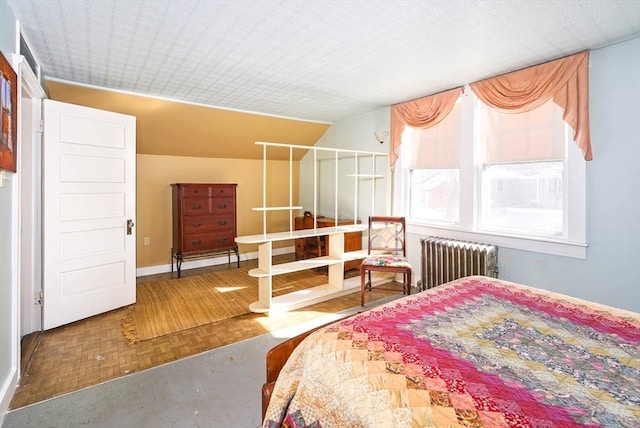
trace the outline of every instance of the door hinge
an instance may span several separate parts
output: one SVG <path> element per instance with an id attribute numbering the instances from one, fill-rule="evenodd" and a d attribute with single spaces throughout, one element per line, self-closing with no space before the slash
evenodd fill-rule
<path id="1" fill-rule="evenodd" d="M 34 304 L 37 305 L 42 305 L 43 301 L 43 295 L 42 291 L 37 291 L 34 297 Z"/>
<path id="2" fill-rule="evenodd" d="M 38 128 L 37 132 L 42 133 L 44 132 L 44 120 L 42 119 L 39 120 Z"/>

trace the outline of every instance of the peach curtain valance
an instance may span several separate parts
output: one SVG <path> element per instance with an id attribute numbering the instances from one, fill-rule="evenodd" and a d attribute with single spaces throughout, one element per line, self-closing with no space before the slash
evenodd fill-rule
<path id="1" fill-rule="evenodd" d="M 434 126 L 444 119 L 451 111 L 454 107 L 455 103 L 462 91 L 462 87 L 414 100 L 394 105 L 391 108 L 391 122 L 390 126 L 391 142 L 390 162 L 393 166 L 398 157 L 398 149 L 402 143 L 401 138 L 403 132 L 406 125 L 416 128 L 425 129 Z"/>
<path id="2" fill-rule="evenodd" d="M 574 129 L 574 140 L 581 149 L 586 160 L 592 160 L 589 123 L 588 59 L 588 52 L 582 52 L 571 56 L 470 84 L 471 88 L 481 101 L 489 106 L 505 113 L 522 113 L 537 108 L 551 99 L 563 109 L 563 119 Z"/>

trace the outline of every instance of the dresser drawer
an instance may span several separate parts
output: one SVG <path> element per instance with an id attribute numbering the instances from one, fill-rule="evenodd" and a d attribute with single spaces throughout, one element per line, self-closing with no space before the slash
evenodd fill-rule
<path id="1" fill-rule="evenodd" d="M 188 185 L 180 185 L 181 191 L 181 196 L 184 198 L 219 197 L 234 197 L 236 185 L 221 185 L 199 184 L 190 184 Z"/>
<path id="2" fill-rule="evenodd" d="M 208 215 L 212 213 L 212 200 L 207 197 L 202 198 L 186 198 L 182 200 L 183 210 L 184 216 L 195 216 Z"/>
<path id="3" fill-rule="evenodd" d="M 206 198 L 211 196 L 212 191 L 213 187 L 211 185 L 203 184 L 191 184 L 187 185 L 181 185 L 181 197 L 186 198 L 202 198 L 202 197 Z"/>
<path id="4" fill-rule="evenodd" d="M 233 198 L 235 195 L 235 185 L 220 185 L 216 186 L 212 186 L 210 192 L 210 196 L 214 198 L 214 199 L 219 198 Z"/>
<path id="5" fill-rule="evenodd" d="M 182 200 L 184 216 L 197 216 L 210 214 L 217 215 L 234 214 L 235 208 L 235 198 L 231 197 L 221 197 L 219 198 L 185 198 Z"/>
<path id="6" fill-rule="evenodd" d="M 233 248 L 235 244 L 233 230 L 226 230 L 228 231 L 213 232 L 194 234 L 184 234 L 184 244 L 183 249 L 185 253 L 190 252 L 209 251 L 217 249 Z"/>
<path id="7" fill-rule="evenodd" d="M 231 197 L 221 197 L 217 198 L 213 198 L 211 202 L 211 211 L 213 215 L 229 215 L 233 216 L 235 211 L 235 198 Z"/>
<path id="8" fill-rule="evenodd" d="M 192 216 L 184 217 L 183 222 L 183 230 L 185 234 L 190 234 L 214 231 L 220 231 L 229 229 L 233 230 L 234 226 L 235 226 L 233 213 L 228 215 L 212 216 Z"/>

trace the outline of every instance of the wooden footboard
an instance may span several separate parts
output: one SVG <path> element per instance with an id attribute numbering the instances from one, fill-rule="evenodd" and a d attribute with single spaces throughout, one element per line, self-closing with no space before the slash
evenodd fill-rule
<path id="1" fill-rule="evenodd" d="M 313 332 L 332 323 L 327 323 L 285 341 L 277 345 L 269 350 L 266 355 L 266 381 L 263 385 L 262 390 L 262 420 L 264 421 L 265 414 L 271 397 L 276 380 L 282 368 L 293 351 L 303 339 Z"/>

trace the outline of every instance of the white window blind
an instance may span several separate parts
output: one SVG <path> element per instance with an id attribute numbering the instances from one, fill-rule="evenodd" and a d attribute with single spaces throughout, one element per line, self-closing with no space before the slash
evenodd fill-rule
<path id="1" fill-rule="evenodd" d="M 496 163 L 527 162 L 546 160 L 556 160 L 565 158 L 565 132 L 566 124 L 562 119 L 562 109 L 551 100 L 537 108 L 525 113 L 502 113 L 492 108 L 480 104 L 481 131 L 479 134 L 484 144 L 484 162 L 490 164 Z"/>
<path id="2" fill-rule="evenodd" d="M 462 125 L 461 124 L 461 109 L 459 104 L 456 104 L 450 114 L 436 126 L 426 129 L 419 129 L 407 127 L 408 131 L 408 139 L 411 143 L 412 150 L 410 168 L 413 169 L 455 169 L 459 168 L 459 150 L 460 146 Z"/>

